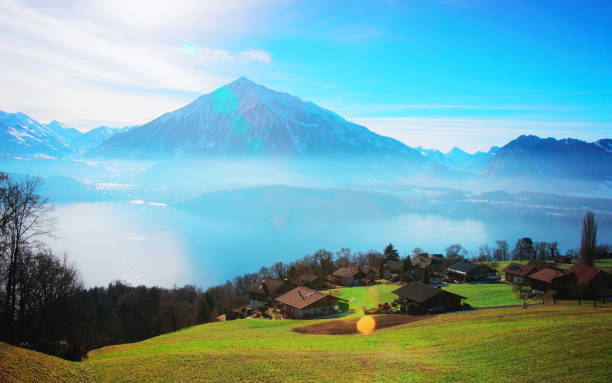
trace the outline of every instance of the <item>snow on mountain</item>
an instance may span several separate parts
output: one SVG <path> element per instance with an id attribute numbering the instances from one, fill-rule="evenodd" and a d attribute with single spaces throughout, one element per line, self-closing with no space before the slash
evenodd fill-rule
<path id="1" fill-rule="evenodd" d="M 75 151 L 69 144 L 62 136 L 52 128 L 40 123 L 23 113 L 8 113 L 0 111 L 0 153 L 4 154 L 31 157 L 37 156 L 44 158 L 69 155 Z"/>
<path id="2" fill-rule="evenodd" d="M 418 152 L 394 139 L 378 135 L 364 127 L 345 120 L 337 114 L 285 93 L 281 93 L 256 84 L 245 78 L 241 78 L 229 84 L 199 98 L 190 104 L 174 112 L 166 114 L 148 123 L 124 133 L 112 137 L 93 150 L 91 155 L 109 157 L 143 157 L 218 156 L 234 158 L 244 156 L 277 157 L 318 159 L 329 158 L 371 158 L 391 160 L 400 163 L 422 164 L 425 160 Z"/>
<path id="3" fill-rule="evenodd" d="M 514 176 L 548 178 L 552 177 L 600 180 L 605 180 L 612 177 L 612 155 L 611 146 L 612 140 L 606 139 L 591 143 L 575 139 L 568 138 L 559 140 L 552 138 L 540 138 L 536 136 L 526 136 L 522 135 L 498 150 L 488 163 L 483 175 L 491 177 L 510 177 Z"/>

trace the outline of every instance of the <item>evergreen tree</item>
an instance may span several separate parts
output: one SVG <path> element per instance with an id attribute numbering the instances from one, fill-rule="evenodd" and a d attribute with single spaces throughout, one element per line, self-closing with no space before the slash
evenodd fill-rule
<path id="1" fill-rule="evenodd" d="M 579 254 L 583 264 L 587 266 L 592 266 L 594 261 L 596 249 L 597 223 L 595 223 L 594 214 L 589 210 L 586 214 L 583 221 L 581 245 Z"/>
<path id="2" fill-rule="evenodd" d="M 390 260 L 395 261 L 399 261 L 400 257 L 398 252 L 393 246 L 390 242 L 384 250 L 383 254 L 384 258 L 384 260 L 388 261 Z"/>

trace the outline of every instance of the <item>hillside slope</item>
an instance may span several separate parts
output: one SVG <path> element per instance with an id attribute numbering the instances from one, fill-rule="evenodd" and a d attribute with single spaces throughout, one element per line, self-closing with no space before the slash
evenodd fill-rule
<path id="1" fill-rule="evenodd" d="M 516 308 L 485 310 L 441 315 L 406 324 L 377 331 L 370 335 L 315 335 L 294 333 L 291 328 L 315 323 L 319 321 L 293 321 L 239 320 L 231 322 L 205 324 L 136 343 L 113 346 L 91 351 L 88 360 L 77 364 L 0 344 L 0 382 L 85 382 L 89 372 L 95 382 L 287 382 L 493 382 L 607 382 L 611 372 L 609 361 L 612 354 L 612 306 L 596 307 L 568 303 L 551 306 L 532 306 L 528 309 Z"/>
<path id="2" fill-rule="evenodd" d="M 57 382 L 76 383 L 95 382 L 88 366 L 83 363 L 70 362 L 56 357 L 30 350 L 12 346 L 6 343 L 0 342 L 0 382 L 5 383 L 38 383 Z"/>

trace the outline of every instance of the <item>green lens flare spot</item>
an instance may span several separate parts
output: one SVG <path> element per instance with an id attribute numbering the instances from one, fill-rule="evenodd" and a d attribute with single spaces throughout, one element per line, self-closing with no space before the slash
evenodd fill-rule
<path id="1" fill-rule="evenodd" d="M 216 113 L 227 115 L 231 115 L 237 111 L 239 104 L 239 100 L 235 92 L 227 87 L 223 87 L 216 90 L 213 94 L 213 107 Z"/>
<path id="2" fill-rule="evenodd" d="M 245 118 L 241 116 L 235 116 L 231 121 L 231 129 L 233 133 L 240 135 L 241 135 L 248 131 L 249 125 Z"/>

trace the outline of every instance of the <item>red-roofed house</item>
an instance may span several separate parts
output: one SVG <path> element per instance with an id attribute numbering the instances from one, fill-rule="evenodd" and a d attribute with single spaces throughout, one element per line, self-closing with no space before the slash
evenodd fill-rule
<path id="1" fill-rule="evenodd" d="M 606 297 L 612 295 L 612 277 L 601 269 L 586 266 L 578 264 L 571 267 L 568 271 L 574 273 L 576 276 L 577 289 L 574 290 L 571 295 L 585 297 Z"/>
<path id="2" fill-rule="evenodd" d="M 565 289 L 576 281 L 576 276 L 574 273 L 556 269 L 546 268 L 532 274 L 528 277 L 531 282 L 531 285 L 536 292 L 542 293 L 549 290 L 561 290 Z"/>
<path id="3" fill-rule="evenodd" d="M 531 261 L 525 265 L 517 263 L 511 263 L 503 269 L 505 276 L 506 281 L 510 282 L 514 284 L 524 285 L 528 285 L 530 282 L 528 278 L 531 274 L 535 273 L 543 269 L 556 269 L 555 264 L 539 261 Z"/>

